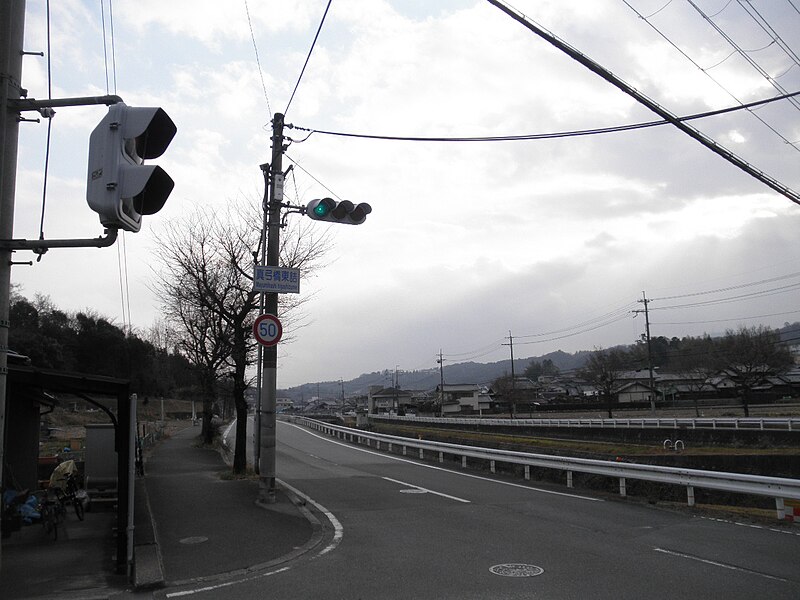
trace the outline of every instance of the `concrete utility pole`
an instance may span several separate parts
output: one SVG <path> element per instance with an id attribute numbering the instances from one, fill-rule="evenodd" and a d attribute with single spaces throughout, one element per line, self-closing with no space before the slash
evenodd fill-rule
<path id="1" fill-rule="evenodd" d="M 515 402 L 516 398 L 515 389 L 515 370 L 514 363 L 513 342 L 513 338 L 511 330 L 509 330 L 509 343 L 504 345 L 508 345 L 510 348 L 511 370 L 511 418 L 513 419 L 515 416 Z"/>
<path id="2" fill-rule="evenodd" d="M 19 113 L 16 108 L 10 107 L 9 102 L 18 100 L 22 97 L 21 77 L 25 16 L 25 0 L 4 0 L 0 5 L 0 239 L 11 240 L 13 236 L 13 228 L 19 123 Z M 6 393 L 7 389 L 10 297 L 12 254 L 11 249 L 0 249 L 0 485 L 4 476 L 3 470 L 6 416 Z"/>
<path id="3" fill-rule="evenodd" d="M 656 392 L 654 383 L 653 366 L 650 330 L 648 305 L 649 301 L 646 297 L 644 290 L 642 293 L 644 299 L 637 301 L 643 303 L 644 307 L 644 311 L 633 311 L 636 312 L 644 312 L 646 325 L 646 338 L 648 359 L 649 379 L 649 383 L 652 393 L 650 400 L 651 412 L 656 413 L 655 396 Z"/>
<path id="4" fill-rule="evenodd" d="M 436 362 L 440 365 L 440 391 L 441 389 L 440 398 L 440 417 L 444 417 L 444 386 L 443 365 L 444 361 L 442 351 L 440 348 L 439 357 Z"/>
<path id="5" fill-rule="evenodd" d="M 259 492 L 258 501 L 262 503 L 274 503 L 276 499 L 276 406 L 277 384 L 277 345 L 264 347 L 261 384 L 260 440 L 261 448 L 259 460 Z M 273 118 L 272 157 L 270 169 L 266 266 L 279 266 L 279 239 L 281 223 L 282 193 L 284 138 L 283 134 L 284 122 L 284 115 L 276 112 Z M 278 293 L 268 291 L 265 295 L 264 309 L 266 314 L 278 315 Z"/>

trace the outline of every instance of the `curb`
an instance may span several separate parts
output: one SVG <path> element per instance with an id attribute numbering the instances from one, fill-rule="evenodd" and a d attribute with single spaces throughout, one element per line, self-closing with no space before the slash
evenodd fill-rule
<path id="1" fill-rule="evenodd" d="M 135 513 L 133 581 L 134 589 L 140 590 L 163 587 L 165 583 L 164 571 L 155 524 L 152 517 L 152 512 L 144 478 L 137 478 L 135 482 L 135 496 L 134 509 Z"/>

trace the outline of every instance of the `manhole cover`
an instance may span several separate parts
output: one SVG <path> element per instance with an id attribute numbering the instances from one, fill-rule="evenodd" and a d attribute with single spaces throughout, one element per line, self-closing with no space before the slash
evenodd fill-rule
<path id="1" fill-rule="evenodd" d="M 194 537 L 189 537 L 181 539 L 180 543 L 189 545 L 194 544 L 199 544 L 208 541 L 208 538 L 203 536 L 192 536 Z"/>
<path id="2" fill-rule="evenodd" d="M 491 573 L 502 576 L 511 577 L 532 577 L 540 575 L 544 572 L 543 568 L 534 565 L 524 564 L 503 564 L 499 565 L 495 565 L 489 569 Z"/>

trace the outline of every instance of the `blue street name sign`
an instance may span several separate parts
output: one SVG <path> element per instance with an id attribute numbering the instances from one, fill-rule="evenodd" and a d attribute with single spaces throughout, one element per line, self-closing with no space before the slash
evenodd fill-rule
<path id="1" fill-rule="evenodd" d="M 253 291 L 272 293 L 300 293 L 300 269 L 256 265 L 254 274 L 253 285 Z"/>

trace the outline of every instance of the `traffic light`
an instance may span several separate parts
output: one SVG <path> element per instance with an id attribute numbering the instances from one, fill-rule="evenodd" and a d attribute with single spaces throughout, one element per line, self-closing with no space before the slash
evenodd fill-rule
<path id="1" fill-rule="evenodd" d="M 158 107 L 131 107 L 121 103 L 110 105 L 108 113 L 91 133 L 89 144 L 87 191 L 87 201 L 90 207 L 99 214 L 103 226 L 135 232 L 140 231 L 142 215 L 154 214 L 162 208 L 174 186 L 172 178 L 159 166 L 143 164 L 144 160 L 158 157 L 162 155 L 177 132 L 176 126 L 164 110 Z"/>
<path id="2" fill-rule="evenodd" d="M 337 202 L 330 198 L 314 199 L 305 207 L 305 214 L 311 218 L 316 220 L 348 224 L 362 224 L 366 219 L 367 215 L 371 213 L 371 206 L 366 203 L 360 203 L 355 205 L 351 202 L 346 200 Z"/>

